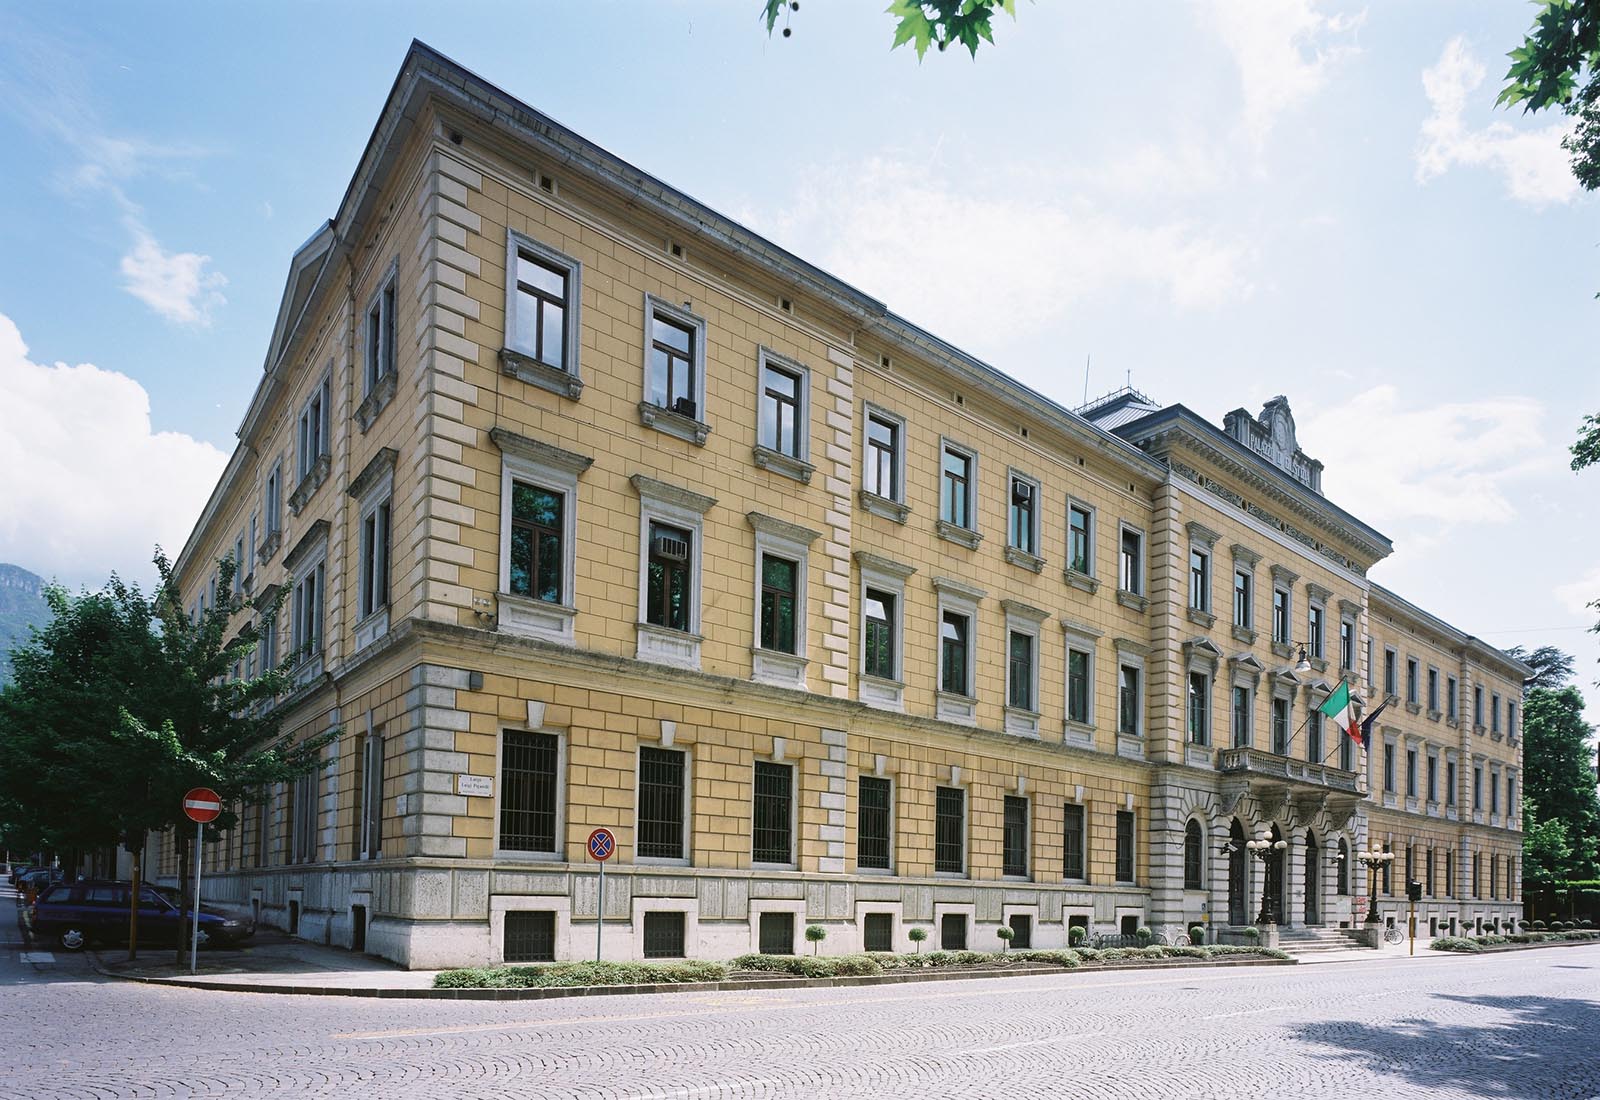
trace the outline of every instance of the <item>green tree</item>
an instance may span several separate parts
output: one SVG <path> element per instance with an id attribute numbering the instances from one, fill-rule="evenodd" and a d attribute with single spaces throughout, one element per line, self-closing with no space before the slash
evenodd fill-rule
<path id="1" fill-rule="evenodd" d="M 885 11 L 896 18 L 896 30 L 891 49 L 911 42 L 920 61 L 931 45 L 942 52 L 952 44 L 964 45 L 974 57 L 982 40 L 993 44 L 992 19 L 1001 10 L 1015 18 L 1015 0 L 893 0 Z M 762 13 L 769 35 L 774 31 L 780 18 L 786 20 L 782 35 L 787 38 L 791 32 L 788 22 L 791 13 L 799 10 L 798 0 L 762 0 Z"/>
<path id="2" fill-rule="evenodd" d="M 281 733 L 274 701 L 291 687 L 288 664 L 243 677 L 246 658 L 258 647 L 261 619 L 276 616 L 282 597 L 256 608 L 230 596 L 235 568 L 231 559 L 218 563 L 218 604 L 192 619 L 183 611 L 169 563 L 158 549 L 155 560 L 161 581 L 151 597 L 114 576 L 101 591 L 73 596 L 56 587 L 47 594 L 53 618 L 27 646 L 13 652 L 14 681 L 0 693 L 0 755 L 14 778 L 0 794 L 0 828 L 57 847 L 99 847 L 126 841 L 138 849 L 147 833 L 179 826 L 180 878 L 187 888 L 189 823 L 180 810 L 181 794 L 196 785 L 215 788 L 226 805 L 259 801 L 270 784 L 291 780 L 317 767 L 321 750 L 341 732 L 335 729 L 295 744 Z M 207 828 L 212 839 L 236 826 L 236 814 L 230 809 Z"/>
<path id="3" fill-rule="evenodd" d="M 1526 690 L 1543 689 L 1556 689 L 1567 683 L 1574 676 L 1574 660 L 1572 656 L 1552 646 L 1539 646 L 1531 652 L 1520 646 L 1514 646 L 1504 651 L 1507 655 L 1529 666 L 1533 673 L 1524 683 Z"/>
<path id="4" fill-rule="evenodd" d="M 1558 886 L 1568 881 L 1573 852 L 1565 824 L 1557 820 L 1535 821 L 1529 804 L 1524 811 L 1523 867 L 1522 874 L 1524 883 L 1543 887 Z"/>
<path id="5" fill-rule="evenodd" d="M 1525 854 L 1533 859 L 1534 830 L 1526 826 L 1529 819 L 1545 827 L 1560 825 L 1571 850 L 1563 868 L 1563 879 L 1590 879 L 1600 871 L 1600 801 L 1597 797 L 1590 728 L 1583 718 L 1584 699 L 1577 689 L 1569 686 L 1555 690 L 1539 688 L 1527 693 L 1524 710 L 1523 791 L 1525 809 Z M 1539 858 L 1547 860 L 1554 850 L 1549 844 L 1554 831 L 1542 835 L 1539 842 L 1546 845 Z"/>

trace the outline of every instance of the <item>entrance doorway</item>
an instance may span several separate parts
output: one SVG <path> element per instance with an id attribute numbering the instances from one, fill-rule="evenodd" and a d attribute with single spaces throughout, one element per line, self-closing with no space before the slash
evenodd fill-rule
<path id="1" fill-rule="evenodd" d="M 1270 838 L 1274 845 L 1269 851 L 1265 864 L 1264 902 L 1263 909 L 1274 923 L 1286 924 L 1285 887 L 1285 863 L 1286 849 L 1278 849 L 1275 844 L 1283 839 L 1280 829 L 1274 824 L 1271 831 Z"/>
<path id="2" fill-rule="evenodd" d="M 1320 882 L 1319 878 L 1320 852 L 1315 835 L 1308 831 L 1306 836 L 1304 921 L 1308 925 L 1321 924 L 1320 909 Z"/>
<path id="3" fill-rule="evenodd" d="M 1245 833 L 1239 821 L 1235 818 L 1230 829 L 1228 849 L 1228 889 L 1229 923 L 1235 927 L 1249 925 L 1247 869 L 1248 854 L 1245 845 Z"/>

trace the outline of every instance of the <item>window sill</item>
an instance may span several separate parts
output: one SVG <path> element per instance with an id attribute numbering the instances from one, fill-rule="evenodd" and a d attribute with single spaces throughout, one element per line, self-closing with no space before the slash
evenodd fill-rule
<path id="1" fill-rule="evenodd" d="M 391 370 L 380 378 L 356 409 L 355 418 L 361 432 L 365 434 L 394 397 L 396 390 L 396 372 Z"/>
<path id="2" fill-rule="evenodd" d="M 1440 721 L 1443 716 L 1441 711 L 1434 709 L 1429 709 L 1427 712 L 1427 716 L 1429 720 L 1436 722 Z"/>
<path id="3" fill-rule="evenodd" d="M 330 454 L 324 453 L 314 462 L 288 499 L 288 504 L 292 514 L 298 515 L 309 502 L 316 492 L 327 479 L 331 468 Z"/>
<path id="4" fill-rule="evenodd" d="M 496 629 L 505 634 L 534 638 L 570 646 L 575 645 L 575 626 L 576 608 L 516 594 L 498 592 Z"/>
<path id="5" fill-rule="evenodd" d="M 858 492 L 858 501 L 862 510 L 904 525 L 911 513 L 910 507 L 905 504 L 863 489 Z"/>
<path id="6" fill-rule="evenodd" d="M 1012 735 L 1037 739 L 1039 735 L 1039 713 L 1034 711 L 1009 706 L 1005 708 L 1004 725 L 1005 732 Z"/>
<path id="7" fill-rule="evenodd" d="M 806 687 L 807 660 L 805 656 L 755 647 L 751 649 L 752 659 L 752 681 L 775 686 L 802 689 Z"/>
<path id="8" fill-rule="evenodd" d="M 1329 667 L 1329 663 L 1324 658 L 1316 657 L 1310 657 L 1309 661 L 1314 671 L 1320 674 L 1326 673 Z"/>
<path id="9" fill-rule="evenodd" d="M 702 637 L 699 635 L 646 623 L 637 623 L 636 659 L 691 670 L 698 671 L 700 667 Z"/>
<path id="10" fill-rule="evenodd" d="M 899 681 L 885 679 L 867 674 L 858 674 L 857 691 L 858 701 L 865 705 L 900 712 L 904 712 L 904 684 Z"/>
<path id="11" fill-rule="evenodd" d="M 1215 625 L 1215 615 L 1197 608 L 1190 607 L 1185 610 L 1189 621 L 1209 630 Z"/>
<path id="12" fill-rule="evenodd" d="M 1287 643 L 1275 639 L 1270 643 L 1271 651 L 1275 656 L 1286 660 L 1291 658 L 1294 654 L 1291 646 Z"/>
<path id="13" fill-rule="evenodd" d="M 1086 748 L 1093 748 L 1095 739 L 1095 727 L 1090 724 L 1078 722 L 1069 718 L 1063 724 L 1063 743 Z"/>
<path id="14" fill-rule="evenodd" d="M 386 605 L 355 624 L 355 651 L 359 652 L 370 646 L 388 633 L 390 626 L 390 608 Z"/>
<path id="15" fill-rule="evenodd" d="M 1063 577 L 1067 584 L 1092 595 L 1097 592 L 1099 585 L 1098 580 L 1086 573 L 1068 567 L 1064 570 Z"/>
<path id="16" fill-rule="evenodd" d="M 1026 569 L 1036 574 L 1041 573 L 1045 564 L 1045 559 L 1017 547 L 1007 546 L 1004 551 L 1005 560 L 1009 563 Z"/>
<path id="17" fill-rule="evenodd" d="M 681 857 L 649 857 L 636 855 L 633 862 L 638 865 L 678 867 L 692 867 L 692 862 L 689 858 Z M 660 956 L 664 958 L 683 958 L 686 956 Z"/>
<path id="18" fill-rule="evenodd" d="M 1487 728 L 1481 724 L 1475 724 L 1472 728 L 1473 732 L 1478 735 L 1482 735 L 1487 732 Z"/>
<path id="19" fill-rule="evenodd" d="M 969 550 L 976 550 L 983 538 L 982 534 L 972 529 L 961 527 L 940 519 L 936 524 L 936 531 L 939 538 L 960 545 Z"/>
<path id="20" fill-rule="evenodd" d="M 637 407 L 640 421 L 643 425 L 703 447 L 711 429 L 707 423 L 648 402 L 640 402 Z"/>
<path id="21" fill-rule="evenodd" d="M 967 725 L 976 725 L 976 697 L 961 695 L 939 691 L 936 700 L 936 719 Z"/>
<path id="22" fill-rule="evenodd" d="M 502 348 L 499 353 L 502 373 L 526 383 L 574 400 L 580 397 L 584 384 L 577 373 L 553 367 L 523 353 L 509 348 Z"/>
<path id="23" fill-rule="evenodd" d="M 1421 714 L 1421 707 L 1419 703 L 1413 702 L 1406 702 L 1404 708 L 1408 714 L 1415 716 Z"/>
<path id="24" fill-rule="evenodd" d="M 808 485 L 816 469 L 813 465 L 797 457 L 785 454 L 767 447 L 758 445 L 752 450 L 755 466 Z"/>
<path id="25" fill-rule="evenodd" d="M 1149 602 L 1148 598 L 1125 589 L 1118 589 L 1116 597 L 1118 604 L 1141 613 L 1147 610 Z"/>
<path id="26" fill-rule="evenodd" d="M 1185 764 L 1190 767 L 1208 769 L 1213 766 L 1213 758 L 1208 746 L 1191 743 L 1187 743 L 1185 749 Z"/>
<path id="27" fill-rule="evenodd" d="M 1246 645 L 1254 645 L 1257 638 L 1256 632 L 1252 629 L 1238 625 L 1234 625 L 1231 629 L 1231 634 L 1234 639 Z"/>
<path id="28" fill-rule="evenodd" d="M 324 668 L 324 662 L 323 655 L 319 653 L 309 657 L 301 662 L 291 673 L 291 680 L 292 688 L 300 688 L 321 676 Z"/>
<path id="29" fill-rule="evenodd" d="M 282 539 L 282 530 L 274 530 L 267 533 L 257 550 L 257 555 L 261 565 L 268 563 L 280 547 Z"/>
<path id="30" fill-rule="evenodd" d="M 1117 742 L 1117 756 L 1124 758 L 1138 760 L 1145 760 L 1145 752 L 1142 738 L 1118 734 Z"/>
<path id="31" fill-rule="evenodd" d="M 560 853 L 554 852 L 511 850 L 496 848 L 493 854 L 493 858 L 498 861 L 507 861 L 521 863 L 541 863 L 564 862 L 564 858 Z"/>

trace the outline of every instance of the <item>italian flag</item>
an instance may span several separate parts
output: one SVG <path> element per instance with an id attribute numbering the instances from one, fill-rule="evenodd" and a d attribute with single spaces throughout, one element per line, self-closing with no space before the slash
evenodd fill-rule
<path id="1" fill-rule="evenodd" d="M 1359 744 L 1364 744 L 1361 727 L 1356 720 L 1348 685 L 1343 681 L 1317 709 Z"/>

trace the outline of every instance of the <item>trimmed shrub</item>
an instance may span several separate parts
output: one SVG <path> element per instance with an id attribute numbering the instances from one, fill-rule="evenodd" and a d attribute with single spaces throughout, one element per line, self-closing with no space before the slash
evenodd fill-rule
<path id="1" fill-rule="evenodd" d="M 1140 925 L 1136 928 L 1135 935 L 1139 942 L 1140 947 L 1148 947 L 1151 943 L 1153 939 L 1153 933 L 1148 927 Z"/>
<path id="2" fill-rule="evenodd" d="M 1075 947 L 1074 949 L 1082 961 L 1095 962 L 1099 961 L 1103 953 L 1100 949 L 1085 947 Z"/>
<path id="3" fill-rule="evenodd" d="M 1080 963 L 1079 954 L 1072 950 L 1023 950 L 1015 953 L 1014 958 L 1024 961 L 1046 963 L 1069 969 L 1078 967 Z"/>
<path id="4" fill-rule="evenodd" d="M 1476 943 L 1484 946 L 1502 945 L 1508 942 L 1507 937 L 1496 934 L 1489 934 L 1473 938 Z"/>
<path id="5" fill-rule="evenodd" d="M 918 926 L 914 926 L 908 930 L 907 936 L 915 946 L 915 950 L 920 953 L 920 944 L 928 938 L 928 929 Z"/>
<path id="6" fill-rule="evenodd" d="M 1534 930 L 1542 931 L 1547 928 L 1546 922 L 1542 920 L 1536 920 L 1532 922 Z"/>
<path id="7" fill-rule="evenodd" d="M 1010 941 L 1014 938 L 1015 932 L 1012 928 L 1007 925 L 1001 925 L 996 930 L 996 936 L 1001 940 L 1002 946 L 1002 953 L 1006 952 L 1009 946 Z"/>
<path id="8" fill-rule="evenodd" d="M 812 978 L 869 975 L 883 973 L 883 966 L 875 956 L 863 954 L 820 957 L 748 954 L 731 960 L 729 966 L 736 971 L 747 971 L 785 973 L 801 977 Z"/>
<path id="9" fill-rule="evenodd" d="M 1260 936 L 1260 930 L 1254 926 L 1248 926 L 1241 929 L 1241 934 L 1245 936 L 1251 943 L 1259 942 Z"/>
<path id="10" fill-rule="evenodd" d="M 1431 942 L 1431 949 L 1438 951 L 1469 953 L 1475 953 L 1481 950 L 1479 943 L 1470 938 L 1458 937 L 1438 937 Z"/>
<path id="11" fill-rule="evenodd" d="M 1214 945 L 1207 948 L 1208 957 L 1215 958 L 1230 956 L 1239 956 L 1262 957 L 1278 959 L 1286 959 L 1290 957 L 1286 952 L 1273 948 L 1258 947 L 1235 945 Z"/>
<path id="12" fill-rule="evenodd" d="M 1068 931 L 1069 947 L 1076 948 L 1081 945 L 1087 936 L 1087 931 L 1082 925 L 1072 925 Z"/>
<path id="13" fill-rule="evenodd" d="M 1197 946 L 1204 945 L 1206 936 L 1206 930 L 1204 925 L 1200 924 L 1194 924 L 1189 927 L 1188 932 L 1191 944 Z"/>
<path id="14" fill-rule="evenodd" d="M 817 954 L 820 943 L 827 938 L 827 929 L 820 925 L 808 925 L 805 929 L 804 934 L 806 939 L 813 944 L 813 956 Z"/>
<path id="15" fill-rule="evenodd" d="M 1173 946 L 1158 949 L 1162 951 L 1164 957 L 1173 958 L 1189 958 L 1206 959 L 1210 957 L 1209 950 L 1203 946 Z"/>
<path id="16" fill-rule="evenodd" d="M 605 962 L 558 963 L 539 966 L 507 966 L 445 970 L 435 976 L 433 988 L 530 988 L 665 984 L 719 981 L 727 978 L 728 968 L 720 963 L 690 961 L 664 964 Z"/>

